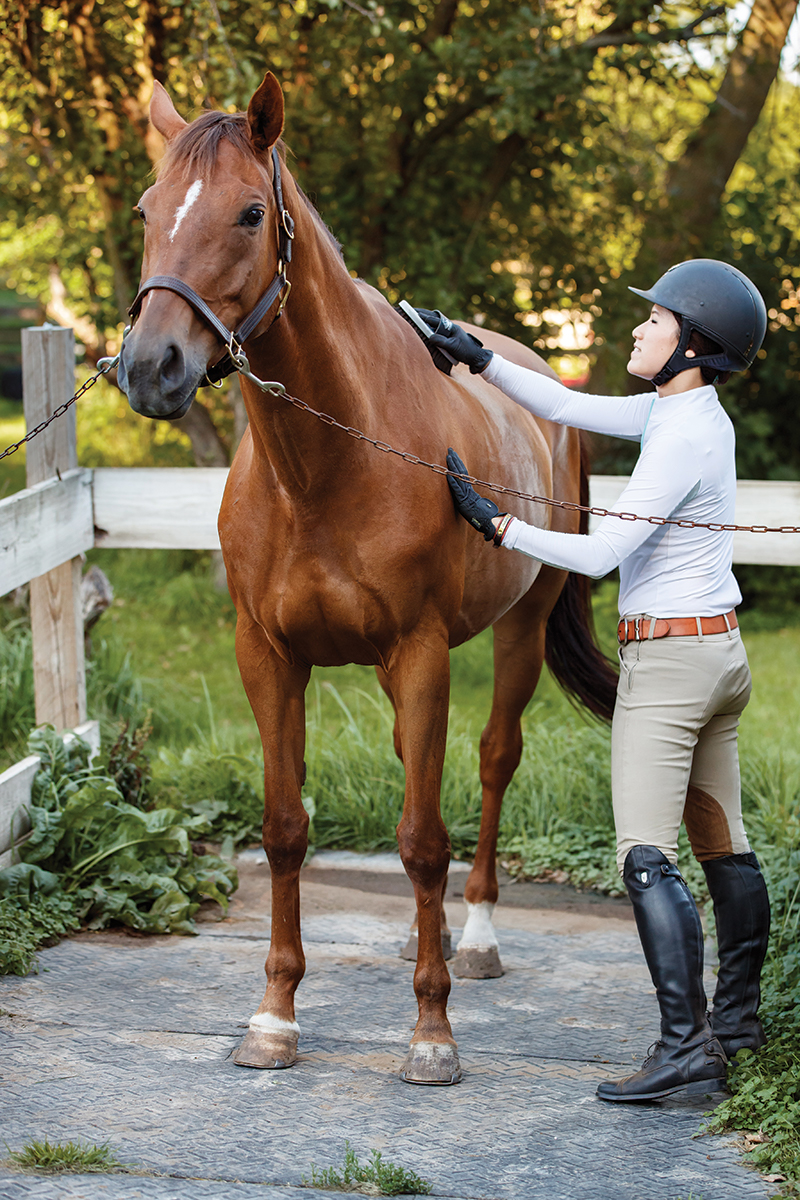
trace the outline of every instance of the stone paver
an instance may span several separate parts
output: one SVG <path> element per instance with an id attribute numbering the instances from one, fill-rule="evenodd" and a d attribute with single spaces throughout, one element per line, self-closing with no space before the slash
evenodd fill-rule
<path id="1" fill-rule="evenodd" d="M 434 1194 L 462 1200 L 563 1200 L 765 1200 L 771 1189 L 743 1165 L 729 1140 L 695 1136 L 709 1102 L 669 1101 L 647 1107 L 601 1104 L 593 1094 L 599 1078 L 625 1073 L 657 1035 L 658 1011 L 632 925 L 611 921 L 609 931 L 555 935 L 515 929 L 501 933 L 506 976 L 495 981 L 454 981 L 450 1010 L 465 1077 L 455 1088 L 413 1088 L 397 1078 L 415 1016 L 411 965 L 397 957 L 406 926 L 370 915 L 369 896 L 363 912 L 320 914 L 303 921 L 308 970 L 297 996 L 302 1059 L 292 1071 L 268 1072 L 236 1068 L 230 1057 L 263 991 L 264 937 L 255 926 L 206 925 L 198 938 L 87 938 L 71 940 L 40 954 L 40 975 L 0 980 L 1 1138 L 13 1149 L 33 1139 L 108 1141 L 120 1160 L 152 1174 L 37 1178 L 0 1168 L 0 1200 L 68 1198 L 76 1200 L 299 1200 L 313 1193 L 298 1190 L 312 1167 L 342 1166 L 345 1139 L 363 1159 L 374 1149 L 432 1182 Z"/>

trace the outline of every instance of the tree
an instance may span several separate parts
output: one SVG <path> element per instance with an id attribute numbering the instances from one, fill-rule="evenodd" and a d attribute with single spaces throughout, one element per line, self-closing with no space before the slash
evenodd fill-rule
<path id="1" fill-rule="evenodd" d="M 601 343 L 591 385 L 599 390 L 638 389 L 640 383 L 625 376 L 624 365 L 637 310 L 632 306 L 626 285 L 649 286 L 672 264 L 690 257 L 714 257 L 735 263 L 757 283 L 771 312 L 767 338 L 755 366 L 743 376 L 735 376 L 720 395 L 737 422 L 739 476 L 754 478 L 795 477 L 800 469 L 800 439 L 795 434 L 794 401 L 800 352 L 795 296 L 800 190 L 796 184 L 800 138 L 796 135 L 798 89 L 788 82 L 776 83 L 782 50 L 797 7 L 796 0 L 754 0 L 749 16 L 723 67 L 707 77 L 693 77 L 695 112 L 655 135 L 651 171 L 640 181 L 634 220 L 636 250 L 616 279 L 605 277 L 603 308 L 595 327 Z M 634 450 L 600 439 L 597 460 L 602 470 L 628 470 L 635 456 Z M 651 137 L 658 127 L 658 113 L 653 114 Z"/>
<path id="2" fill-rule="evenodd" d="M 700 72 L 686 48 L 727 36 L 730 20 L 725 4 L 662 6 L 648 0 L 564 0 L 533 6 L 511 0 L 300 0 L 256 6 L 244 0 L 188 0 L 169 6 L 161 0 L 45 0 L 40 3 L 0 1 L 4 144 L 0 148 L 8 206 L 6 230 L 27 255 L 0 263 L 22 290 L 51 299 L 61 294 L 61 312 L 84 330 L 90 361 L 118 338 L 119 320 L 135 291 L 140 247 L 128 216 L 160 151 L 145 117 L 153 80 L 164 82 L 187 117 L 199 106 L 242 108 L 268 65 L 280 78 L 287 97 L 287 135 L 297 176 L 340 240 L 348 263 L 395 302 L 399 297 L 485 320 L 495 328 L 545 344 L 551 331 L 536 314 L 573 307 L 600 317 L 641 236 L 642 197 L 651 195 L 661 176 L 652 154 L 654 140 L 686 137 L 695 121 Z M 215 396 L 215 414 L 192 408 L 213 453 L 222 453 L 226 413 Z M 643 96 L 648 112 L 634 111 Z"/>
<path id="3" fill-rule="evenodd" d="M 724 76 L 703 120 L 690 137 L 681 155 L 669 166 L 662 200 L 672 217 L 671 222 L 639 257 L 654 260 L 649 264 L 660 272 L 687 255 L 702 256 L 705 243 L 719 216 L 726 187 L 755 127 L 777 75 L 786 39 L 797 10 L 797 0 L 754 0 L 747 22 L 729 58 Z"/>

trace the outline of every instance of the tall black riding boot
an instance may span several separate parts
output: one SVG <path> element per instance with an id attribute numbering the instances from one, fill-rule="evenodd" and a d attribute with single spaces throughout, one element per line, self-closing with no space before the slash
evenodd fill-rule
<path id="1" fill-rule="evenodd" d="M 710 860 L 702 864 L 713 903 L 718 943 L 719 967 L 710 1027 L 730 1059 L 742 1048 L 756 1050 L 767 1041 L 757 1015 L 760 999 L 760 975 L 767 948 L 770 924 L 770 908 L 766 886 L 755 854 L 751 852 Z"/>
<path id="2" fill-rule="evenodd" d="M 601 1082 L 596 1093 L 603 1100 L 628 1102 L 656 1100 L 680 1091 L 699 1095 L 724 1090 L 727 1058 L 709 1026 L 702 980 L 703 962 L 703 933 L 696 905 L 678 869 L 654 846 L 636 846 L 629 852 L 624 865 L 623 879 L 632 902 L 640 940 L 656 991 L 661 1013 L 661 1037 L 637 1073 L 621 1080 Z"/>

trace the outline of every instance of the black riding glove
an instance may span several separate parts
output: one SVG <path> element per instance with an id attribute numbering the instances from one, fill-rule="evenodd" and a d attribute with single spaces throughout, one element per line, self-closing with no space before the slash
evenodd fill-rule
<path id="1" fill-rule="evenodd" d="M 448 475 L 447 479 L 457 509 L 464 518 L 484 535 L 485 541 L 494 541 L 497 546 L 501 542 L 496 540 L 497 532 L 492 522 L 493 517 L 506 516 L 493 501 L 480 496 L 468 482 Z M 464 463 L 452 448 L 448 448 L 446 463 L 449 470 L 465 476 L 469 473 Z"/>
<path id="2" fill-rule="evenodd" d="M 493 352 L 485 348 L 479 340 L 451 321 L 438 310 L 429 310 L 418 308 L 417 312 L 431 329 L 430 343 L 444 350 L 457 361 L 468 365 L 471 373 L 480 373 L 485 369 L 493 356 Z"/>

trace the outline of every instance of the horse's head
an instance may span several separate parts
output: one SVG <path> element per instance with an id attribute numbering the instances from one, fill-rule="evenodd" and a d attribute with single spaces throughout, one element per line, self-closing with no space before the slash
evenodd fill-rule
<path id="1" fill-rule="evenodd" d="M 152 418 L 177 419 L 186 413 L 207 370 L 224 354 L 224 332 L 246 328 L 249 314 L 258 318 L 246 336 L 265 327 L 278 309 L 283 280 L 273 173 L 279 170 L 277 156 L 270 156 L 283 128 L 284 108 L 282 92 L 275 77 L 269 72 L 252 98 L 246 114 L 206 112 L 189 125 L 178 114 L 165 90 L 157 83 L 149 111 L 153 125 L 166 138 L 167 151 L 155 184 L 144 193 L 137 207 L 145 226 L 142 289 L 133 306 L 134 323 L 124 342 L 117 378 L 135 412 Z M 197 299 L 211 311 L 203 315 Z M 266 281 L 274 284 L 265 297 Z"/>

